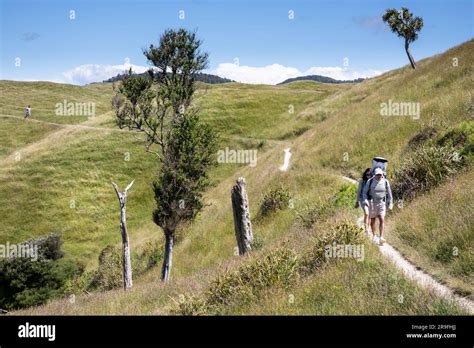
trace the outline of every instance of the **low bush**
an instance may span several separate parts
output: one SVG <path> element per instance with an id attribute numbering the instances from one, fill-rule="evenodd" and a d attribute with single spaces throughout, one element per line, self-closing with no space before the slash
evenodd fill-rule
<path id="1" fill-rule="evenodd" d="M 341 207 L 352 208 L 356 199 L 357 190 L 357 186 L 356 185 L 348 184 L 344 184 L 332 198 L 332 202 L 334 207 Z"/>
<path id="2" fill-rule="evenodd" d="M 134 273 L 139 274 L 143 273 L 149 269 L 158 265 L 162 261 L 163 257 L 163 246 L 161 242 L 155 241 L 148 241 L 143 248 L 139 251 L 135 257 L 132 256 L 132 261 L 133 269 Z"/>
<path id="3" fill-rule="evenodd" d="M 326 247 L 335 244 L 344 244 L 349 245 L 364 244 L 364 233 L 361 227 L 349 221 L 342 221 L 332 226 L 325 232 L 320 233 L 315 237 L 309 250 L 303 255 L 301 265 L 301 273 L 307 275 L 312 273 L 328 261 L 326 257 Z"/>
<path id="4" fill-rule="evenodd" d="M 471 157 L 474 153 L 474 122 L 470 121 L 471 122 L 463 122 L 459 124 L 459 125 L 439 134 L 435 140 L 435 145 L 444 147 L 447 146 L 451 146 L 455 148 L 459 151 L 460 155 L 464 157 Z"/>
<path id="5" fill-rule="evenodd" d="M 422 143 L 421 147 L 408 152 L 402 164 L 395 172 L 395 177 L 392 187 L 395 197 L 399 199 L 411 199 L 418 193 L 424 192 L 437 186 L 449 179 L 463 167 L 471 163 L 474 155 L 474 122 L 470 121 L 466 121 L 439 133 L 434 127 L 428 126 L 423 129 L 412 138 L 408 144 L 409 149 L 413 143 Z"/>
<path id="6" fill-rule="evenodd" d="M 90 287 L 102 291 L 111 290 L 123 286 L 122 251 L 118 248 L 109 245 L 102 250 L 99 257 L 99 265 L 91 281 Z"/>
<path id="7" fill-rule="evenodd" d="M 263 247 L 264 243 L 264 240 L 258 235 L 254 235 L 253 242 L 252 240 L 251 246 L 251 250 L 254 251 L 259 250 Z"/>
<path id="8" fill-rule="evenodd" d="M 218 314 L 236 305 L 244 305 L 257 300 L 268 290 L 272 288 L 286 289 L 295 284 L 300 277 L 311 273 L 321 267 L 322 263 L 326 262 L 325 253 L 325 247 L 334 243 L 343 244 L 363 244 L 363 229 L 352 223 L 343 221 L 333 226 L 328 232 L 318 236 L 312 246 L 301 258 L 292 250 L 285 246 L 272 250 L 241 266 L 237 270 L 224 272 L 211 282 L 208 290 L 201 296 L 191 296 L 179 303 L 172 313 L 183 315 L 195 315 Z"/>
<path id="9" fill-rule="evenodd" d="M 271 190 L 265 194 L 260 204 L 260 207 L 257 215 L 257 219 L 267 216 L 274 212 L 288 208 L 290 204 L 290 200 L 292 199 L 292 195 L 288 189 L 285 186 L 281 185 L 280 186 Z"/>
<path id="10" fill-rule="evenodd" d="M 62 260 L 63 253 L 61 250 L 61 237 L 57 234 L 51 234 L 45 237 L 41 237 L 22 243 L 31 247 L 37 247 L 37 253 L 36 257 L 25 257 L 13 256 L 0 261 L 0 308 L 8 310 L 15 309 L 44 304 L 50 299 L 59 295 L 62 293 L 62 289 L 67 279 L 72 277 L 79 272 L 78 266 L 74 262 Z"/>
<path id="11" fill-rule="evenodd" d="M 262 291 L 273 286 L 287 287 L 295 281 L 298 277 L 299 261 L 295 252 L 286 247 L 280 247 L 265 254 L 241 266 L 236 271 L 228 271 L 220 275 L 212 281 L 208 290 L 203 297 L 193 297 L 190 299 L 179 303 L 178 307 L 175 311 L 176 314 L 187 315 L 209 314 L 218 313 L 222 307 L 249 301 L 258 298 Z"/>
<path id="12" fill-rule="evenodd" d="M 330 199 L 324 199 L 320 198 L 320 199 L 305 207 L 297 212 L 297 218 L 305 228 L 310 228 L 318 221 L 322 221 L 334 212 L 334 207 Z"/>
<path id="13" fill-rule="evenodd" d="M 392 188 L 395 198 L 400 199 L 411 199 L 418 193 L 424 192 L 436 187 L 451 177 L 463 167 L 466 162 L 457 150 L 452 146 L 424 146 L 408 155 L 401 166 L 395 172 L 395 178 L 393 182 Z"/>

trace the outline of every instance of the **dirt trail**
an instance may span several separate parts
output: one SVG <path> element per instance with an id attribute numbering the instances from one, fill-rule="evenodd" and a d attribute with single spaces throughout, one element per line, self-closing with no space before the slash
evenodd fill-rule
<path id="1" fill-rule="evenodd" d="M 52 125 L 63 128 L 85 129 L 97 130 L 104 131 L 127 132 L 129 130 L 123 129 L 114 128 L 98 127 L 81 124 L 63 124 L 45 121 L 37 119 L 30 118 L 26 119 L 26 120 L 22 117 L 17 116 L 0 114 L 0 117 L 7 118 L 13 118 L 23 120 L 26 122 L 31 122 L 42 123 Z"/>
<path id="2" fill-rule="evenodd" d="M 388 243 L 386 241 L 383 245 L 379 245 L 374 242 L 383 256 L 390 260 L 395 266 L 403 272 L 406 277 L 418 283 L 422 287 L 430 290 L 439 296 L 453 300 L 472 314 L 474 314 L 474 301 L 458 295 L 450 288 L 440 283 L 430 275 L 419 268 L 406 259 L 402 254 Z M 357 185 L 358 182 L 351 178 L 343 176 L 343 179 Z M 363 217 L 360 217 L 356 222 L 363 228 Z M 369 231 L 368 236 L 370 237 Z"/>
<path id="3" fill-rule="evenodd" d="M 7 171 L 16 165 L 15 164 L 40 152 L 49 149 L 51 145 L 58 144 L 75 133 L 81 130 L 92 130 L 104 132 L 128 132 L 128 130 L 122 129 L 99 127 L 90 126 L 82 124 L 62 124 L 44 121 L 30 118 L 26 120 L 22 117 L 0 114 L 0 118 L 13 118 L 23 120 L 26 122 L 32 122 L 48 124 L 57 127 L 58 129 L 48 133 L 45 137 L 37 141 L 15 150 L 9 155 L 2 160 L 0 160 L 0 170 Z"/>

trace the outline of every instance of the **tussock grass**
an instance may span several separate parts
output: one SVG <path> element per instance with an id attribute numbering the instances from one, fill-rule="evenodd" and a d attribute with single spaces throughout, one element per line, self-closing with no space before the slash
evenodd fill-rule
<path id="1" fill-rule="evenodd" d="M 472 296 L 474 287 L 474 257 L 474 235 L 471 230 L 474 223 L 472 213 L 474 206 L 473 199 L 474 191 L 472 183 L 474 179 L 472 170 L 452 178 L 444 184 L 428 193 L 413 200 L 410 205 L 399 210 L 394 219 L 394 228 L 388 231 L 388 240 L 404 253 L 409 260 L 427 270 L 437 278 L 462 294 Z"/>
<path id="2" fill-rule="evenodd" d="M 265 217 L 276 211 L 285 209 L 289 207 L 292 199 L 292 195 L 290 191 L 285 186 L 281 185 L 272 189 L 265 194 L 262 199 L 260 203 L 259 210 L 257 216 L 257 220 Z"/>

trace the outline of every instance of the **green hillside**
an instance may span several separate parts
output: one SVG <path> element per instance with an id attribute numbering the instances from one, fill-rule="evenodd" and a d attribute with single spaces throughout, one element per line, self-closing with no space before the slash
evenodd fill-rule
<path id="1" fill-rule="evenodd" d="M 124 293 L 121 289 L 87 295 L 78 291 L 75 304 L 65 299 L 18 312 L 24 314 L 400 314 L 457 314 L 466 312 L 450 301 L 438 297 L 405 278 L 358 230 L 355 221 L 360 212 L 353 209 L 355 189 L 341 179 L 342 174 L 358 178 L 375 154 L 389 159 L 389 179 L 395 179 L 394 174 L 409 154 L 408 143 L 428 125 L 447 131 L 463 122 L 472 123 L 472 87 L 474 40 L 420 62 L 415 72 L 408 66 L 358 84 L 326 84 L 304 81 L 277 86 L 253 86 L 238 84 L 200 85 L 195 103 L 200 108 L 203 118 L 221 133 L 220 147 L 258 149 L 258 161 L 255 167 L 221 164 L 210 174 L 214 184 L 205 195 L 207 206 L 186 229 L 175 248 L 171 283 L 158 285 L 159 266 L 135 277 L 133 290 Z M 153 202 L 151 183 L 157 164 L 133 135 L 113 128 L 113 117 L 105 101 L 112 96 L 111 85 L 76 86 L 38 85 L 1 81 L 2 90 L 17 91 L 0 95 L 1 115 L 22 116 L 13 106 L 24 92 L 33 105 L 54 105 L 54 101 L 78 93 L 97 100 L 101 113 L 92 120 L 77 121 L 99 129 L 49 125 L 2 117 L 0 205 L 0 243 L 22 241 L 32 236 L 58 231 L 63 234 L 66 257 L 94 268 L 100 251 L 108 244 L 120 245 L 118 206 L 109 181 L 113 180 L 123 186 L 134 178 L 136 183 L 130 192 L 127 214 L 132 249 L 140 250 L 147 240 L 161 240 L 162 234 L 151 221 Z M 469 163 L 454 177 L 429 192 L 421 194 L 388 217 L 389 240 L 411 260 L 464 294 L 472 297 L 472 233 L 468 233 L 472 220 L 460 234 L 459 252 L 463 259 L 440 262 L 433 259 L 433 247 L 442 247 L 448 238 L 438 237 L 435 245 L 429 243 L 435 230 L 455 235 L 455 229 L 446 229 L 446 224 L 455 224 L 467 217 L 461 211 L 472 205 L 472 195 L 464 192 L 466 183 L 472 180 L 472 167 Z M 255 234 L 260 244 L 249 258 L 234 256 L 235 240 L 229 191 L 239 175 L 246 178 Z M 332 242 L 364 244 L 365 256 L 360 262 L 353 259 L 320 260 L 321 245 Z M 264 218 L 257 218 L 261 202 L 266 193 L 281 186 L 291 194 L 293 204 Z M 404 116 L 380 116 L 381 103 L 389 102 L 417 102 L 420 106 L 420 119 Z M 437 196 L 447 191 L 459 198 L 430 207 L 431 195 Z M 288 172 L 280 172 L 285 147 L 293 154 Z M 32 117 L 64 124 L 45 107 L 46 112 Z M 250 274 L 243 286 L 240 280 L 255 262 L 263 271 Z M 417 232 L 419 242 L 405 237 L 411 227 Z M 24 151 L 25 155 L 18 161 L 11 156 Z M 459 66 L 452 66 L 453 57 L 458 58 Z"/>

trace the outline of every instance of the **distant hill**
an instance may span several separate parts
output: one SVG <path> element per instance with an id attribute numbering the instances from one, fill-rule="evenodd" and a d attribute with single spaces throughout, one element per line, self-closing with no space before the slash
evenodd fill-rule
<path id="1" fill-rule="evenodd" d="M 308 76 L 303 76 L 292 78 L 290 78 L 278 84 L 279 85 L 302 80 L 308 80 L 325 83 L 336 83 L 334 84 L 343 83 L 359 83 L 363 81 L 364 80 L 363 78 L 359 78 L 354 80 L 337 80 L 329 77 L 318 75 L 306 75 Z"/>
<path id="2" fill-rule="evenodd" d="M 235 81 L 217 76 L 215 75 L 202 73 L 198 73 L 195 77 L 196 77 L 196 81 L 212 84 L 220 84 L 225 83 L 236 82 Z M 126 74 L 119 74 L 102 82 L 106 83 L 111 82 L 122 81 Z M 145 73 L 137 74 L 135 75 L 142 76 L 148 78 L 149 76 L 148 72 L 143 72 Z"/>

